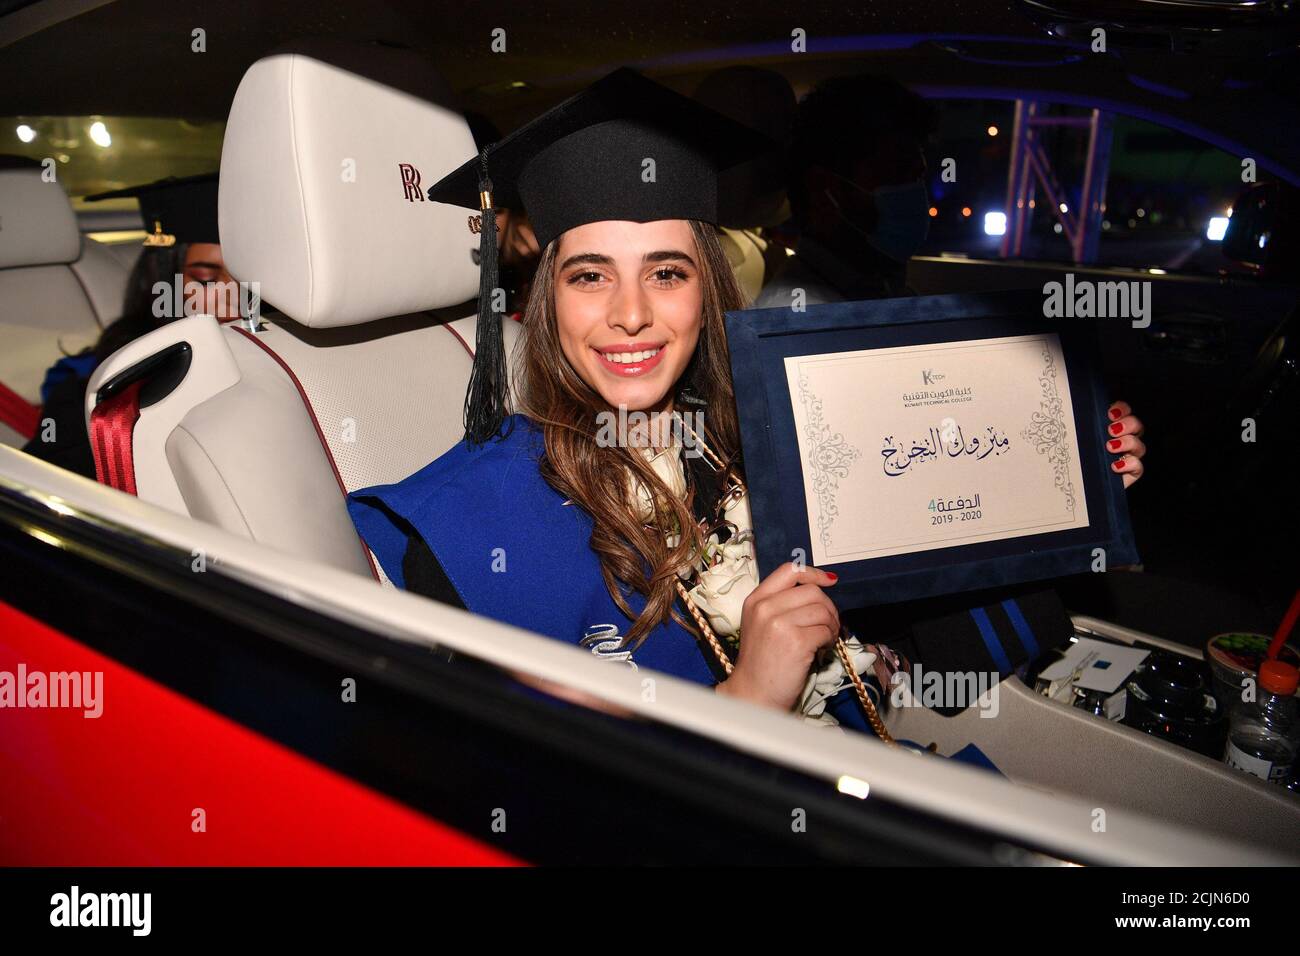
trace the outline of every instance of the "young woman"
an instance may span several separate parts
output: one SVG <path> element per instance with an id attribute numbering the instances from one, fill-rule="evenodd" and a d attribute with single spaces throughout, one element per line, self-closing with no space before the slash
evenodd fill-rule
<path id="1" fill-rule="evenodd" d="M 209 175 L 168 180 L 88 197 L 88 201 L 127 197 L 137 197 L 148 235 L 128 279 L 121 316 L 105 328 L 95 345 L 77 354 L 65 356 L 47 370 L 42 387 L 42 419 L 54 422 L 53 430 L 41 429 L 22 449 L 29 454 L 93 479 L 96 474 L 84 413 L 85 390 L 92 372 L 110 355 L 163 324 L 183 316 L 174 312 L 177 295 L 159 295 L 159 286 L 171 290 L 179 275 L 181 312 L 185 315 L 210 314 L 225 322 L 239 317 L 237 287 L 224 264 L 217 229 L 217 175 Z"/>
<path id="2" fill-rule="evenodd" d="M 850 636 L 840 644 L 841 617 L 829 594 L 837 577 L 832 572 L 786 564 L 758 581 L 723 322 L 724 312 L 744 306 L 713 225 L 716 172 L 753 136 L 645 79 L 619 72 L 510 137 L 484 157 L 493 182 L 515 183 L 543 248 L 524 321 L 516 388 L 520 413 L 503 419 L 501 361 L 482 325 L 463 443 L 401 483 L 354 493 L 349 507 L 359 530 L 395 584 L 588 649 L 599 656 L 716 686 L 718 692 L 818 719 L 864 727 L 855 676 L 873 664 L 875 655 Z M 465 167 L 431 190 L 429 197 L 467 204 L 469 191 L 487 180 L 481 168 Z M 1121 425 L 1130 474 L 1140 473 L 1140 424 L 1122 409 Z M 655 160 L 655 182 L 644 181 L 645 159 Z"/>

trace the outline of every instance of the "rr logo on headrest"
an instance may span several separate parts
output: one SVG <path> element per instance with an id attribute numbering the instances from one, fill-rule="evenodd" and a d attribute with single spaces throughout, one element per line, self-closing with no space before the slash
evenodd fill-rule
<path id="1" fill-rule="evenodd" d="M 400 162 L 399 167 L 402 176 L 405 198 L 409 201 L 419 201 L 423 202 L 425 198 L 420 188 L 421 175 L 418 169 L 411 164 Z"/>

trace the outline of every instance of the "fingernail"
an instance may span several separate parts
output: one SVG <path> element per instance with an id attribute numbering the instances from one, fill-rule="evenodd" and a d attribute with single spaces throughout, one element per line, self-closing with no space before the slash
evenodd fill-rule
<path id="1" fill-rule="evenodd" d="M 1109 426 L 1109 431 L 1111 434 L 1118 435 L 1122 429 L 1122 425 L 1118 422 L 1117 422 Z"/>
<path id="2" fill-rule="evenodd" d="M 838 575 L 835 573 L 830 571 L 826 571 L 827 576 L 831 579 L 831 583 L 835 583 L 838 579 Z"/>
<path id="3" fill-rule="evenodd" d="M 1108 447 L 1111 451 L 1119 450 L 1122 443 L 1120 439 L 1112 439 L 1107 442 Z"/>
<path id="4" fill-rule="evenodd" d="M 1125 462 L 1122 458 L 1113 463 L 1113 468 L 1118 471 L 1124 470 L 1125 466 Z"/>
<path id="5" fill-rule="evenodd" d="M 1120 409 L 1114 407 L 1109 410 L 1109 416 L 1112 420 L 1116 420 L 1120 418 L 1121 414 Z"/>

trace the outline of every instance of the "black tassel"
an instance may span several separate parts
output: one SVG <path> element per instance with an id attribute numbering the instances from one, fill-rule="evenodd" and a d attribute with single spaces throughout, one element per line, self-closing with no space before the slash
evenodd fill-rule
<path id="1" fill-rule="evenodd" d="M 480 175 L 479 182 L 481 213 L 480 252 L 480 283 L 475 355 L 464 408 L 465 437 L 471 447 L 483 444 L 498 435 L 506 415 L 506 399 L 507 385 L 502 323 L 502 313 L 494 308 L 498 279 L 497 233 L 495 211 L 491 198 L 492 184 L 487 171 L 487 148 L 480 153 Z"/>

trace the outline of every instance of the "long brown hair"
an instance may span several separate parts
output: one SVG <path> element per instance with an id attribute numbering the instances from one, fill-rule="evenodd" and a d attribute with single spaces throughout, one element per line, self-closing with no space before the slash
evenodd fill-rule
<path id="1" fill-rule="evenodd" d="M 605 584 L 614 602 L 633 622 L 624 643 L 635 648 L 651 630 L 671 616 L 685 624 L 674 607 L 676 575 L 703 550 L 703 536 L 692 511 L 691 490 L 685 501 L 675 496 L 636 448 L 598 445 L 599 413 L 611 410 L 599 393 L 581 379 L 560 348 L 555 303 L 555 264 L 559 242 L 555 240 L 543 251 L 523 321 L 518 407 L 543 430 L 545 452 L 541 464 L 542 475 L 550 485 L 586 511 L 595 520 L 589 544 L 599 557 Z M 723 318 L 726 311 L 744 308 L 744 301 L 713 225 L 690 221 L 699 261 L 703 294 L 701 330 L 695 352 L 673 390 L 703 401 L 704 440 L 723 461 L 738 469 L 739 434 Z M 632 473 L 660 504 L 656 527 L 645 527 L 628 502 L 628 475 Z M 645 610 L 634 616 L 620 584 L 646 596 Z M 676 546 L 669 548 L 666 533 L 679 532 Z"/>

